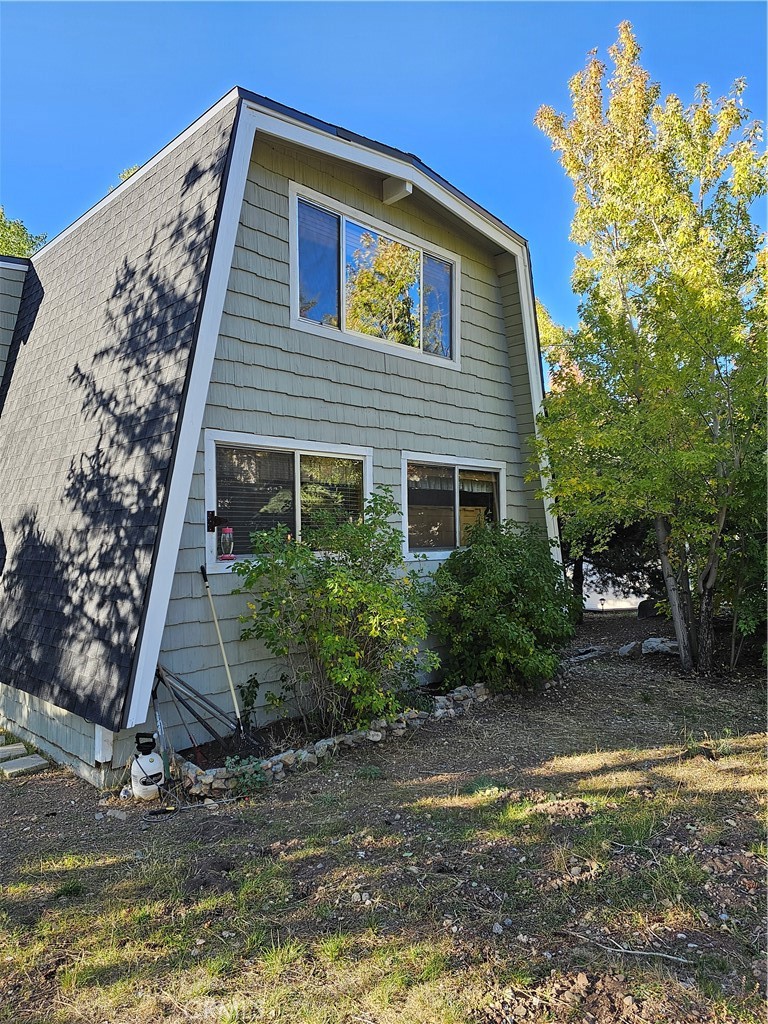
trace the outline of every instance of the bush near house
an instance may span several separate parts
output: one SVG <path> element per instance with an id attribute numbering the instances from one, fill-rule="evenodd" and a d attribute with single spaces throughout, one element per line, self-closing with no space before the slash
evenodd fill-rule
<path id="1" fill-rule="evenodd" d="M 416 684 L 418 675 L 437 666 L 437 655 L 419 647 L 429 633 L 423 605 L 425 590 L 420 574 L 408 571 L 402 553 L 402 533 L 389 520 L 400 512 L 389 491 L 381 489 L 367 501 L 362 519 L 340 522 L 315 514 L 316 527 L 297 542 L 285 527 L 251 535 L 253 557 L 233 566 L 243 582 L 236 592 L 251 595 L 240 639 L 258 639 L 287 666 L 283 684 L 295 702 L 308 730 L 325 735 L 362 725 L 397 711 L 404 690 Z"/>
<path id="2" fill-rule="evenodd" d="M 559 664 L 559 650 L 574 633 L 574 623 L 578 610 L 560 565 L 552 559 L 548 539 L 530 527 L 508 521 L 497 524 L 482 524 L 472 528 L 468 548 L 454 551 L 434 575 L 434 631 L 446 648 L 447 684 L 485 682 L 493 691 L 513 690 L 552 678 Z"/>

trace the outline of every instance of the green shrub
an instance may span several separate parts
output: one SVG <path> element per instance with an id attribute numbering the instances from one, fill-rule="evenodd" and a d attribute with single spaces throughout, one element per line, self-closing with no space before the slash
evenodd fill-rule
<path id="1" fill-rule="evenodd" d="M 254 796 L 265 788 L 267 784 L 267 779 L 259 758 L 254 756 L 243 758 L 236 756 L 227 758 L 225 764 L 226 770 L 235 776 L 231 791 L 237 796 L 246 797 Z"/>
<path id="2" fill-rule="evenodd" d="M 292 539 L 286 527 L 251 535 L 253 557 L 233 565 L 243 584 L 234 592 L 250 594 L 241 639 L 257 638 L 285 665 L 285 681 L 308 728 L 326 733 L 361 725 L 397 710 L 400 692 L 416 683 L 418 675 L 438 664 L 435 654 L 420 650 L 428 631 L 422 604 L 425 590 L 419 573 L 406 572 L 400 530 L 388 521 L 400 511 L 389 492 L 381 489 L 367 501 L 362 519 L 340 523 L 315 516 L 316 526 L 298 542 Z"/>
<path id="3" fill-rule="evenodd" d="M 576 608 L 561 567 L 552 559 L 548 540 L 531 528 L 508 521 L 500 524 L 481 524 L 471 530 L 468 547 L 453 552 L 434 576 L 435 633 L 447 649 L 447 682 L 451 684 L 483 682 L 496 691 L 514 689 L 551 678 L 559 665 L 558 651 L 572 635 Z"/>

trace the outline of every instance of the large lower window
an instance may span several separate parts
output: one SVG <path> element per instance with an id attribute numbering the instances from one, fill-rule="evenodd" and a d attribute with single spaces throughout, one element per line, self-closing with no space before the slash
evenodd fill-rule
<path id="1" fill-rule="evenodd" d="M 453 317 L 455 264 L 408 242 L 398 239 L 340 212 L 334 212 L 304 198 L 296 198 L 298 283 L 297 312 L 299 320 L 337 330 L 347 334 L 375 339 L 448 360 L 454 358 Z"/>
<path id="2" fill-rule="evenodd" d="M 209 538 L 208 564 L 228 562 L 234 557 L 248 555 L 251 550 L 250 534 L 268 530 L 278 525 L 286 526 L 293 536 L 311 541 L 311 527 L 327 523 L 329 518 L 341 521 L 362 515 L 365 489 L 365 456 L 331 452 L 319 452 L 244 444 L 222 435 L 208 439 L 206 452 Z"/>
<path id="3" fill-rule="evenodd" d="M 407 480 L 407 520 L 408 546 L 411 551 L 430 550 L 447 550 L 466 545 L 469 527 L 484 521 L 494 522 L 499 520 L 499 472 L 462 467 L 458 465 L 437 465 L 408 461 L 406 470 Z"/>

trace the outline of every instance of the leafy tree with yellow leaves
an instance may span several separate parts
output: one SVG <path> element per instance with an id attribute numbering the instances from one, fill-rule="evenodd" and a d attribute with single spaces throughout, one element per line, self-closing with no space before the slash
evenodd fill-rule
<path id="1" fill-rule="evenodd" d="M 763 134 L 743 104 L 745 82 L 737 80 L 729 96 L 714 102 L 703 84 L 688 108 L 674 94 L 661 101 L 661 90 L 639 63 L 640 49 L 629 23 L 624 22 L 610 51 L 611 73 L 594 52 L 569 84 L 573 110 L 570 118 L 544 105 L 536 115 L 536 125 L 549 137 L 574 188 L 576 209 L 570 237 L 579 247 L 571 284 L 581 298 L 578 330 L 556 334 L 550 390 L 540 422 L 539 458 L 552 469 L 546 487 L 561 515 L 572 518 L 586 534 L 607 540 L 616 525 L 652 520 L 683 669 L 709 673 L 713 663 L 713 619 L 723 552 L 733 545 L 731 515 L 744 500 L 765 447 L 766 308 L 764 239 L 749 211 L 766 190 L 766 158 L 757 150 Z"/>

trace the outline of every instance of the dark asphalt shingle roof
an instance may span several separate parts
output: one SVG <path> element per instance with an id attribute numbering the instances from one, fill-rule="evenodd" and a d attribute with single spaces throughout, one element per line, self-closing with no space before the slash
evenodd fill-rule
<path id="1" fill-rule="evenodd" d="M 0 388 L 0 680 L 116 731 L 120 726 L 130 680 L 197 321 L 236 106 L 235 99 L 132 184 L 34 259 L 27 275 L 11 351 Z"/>

